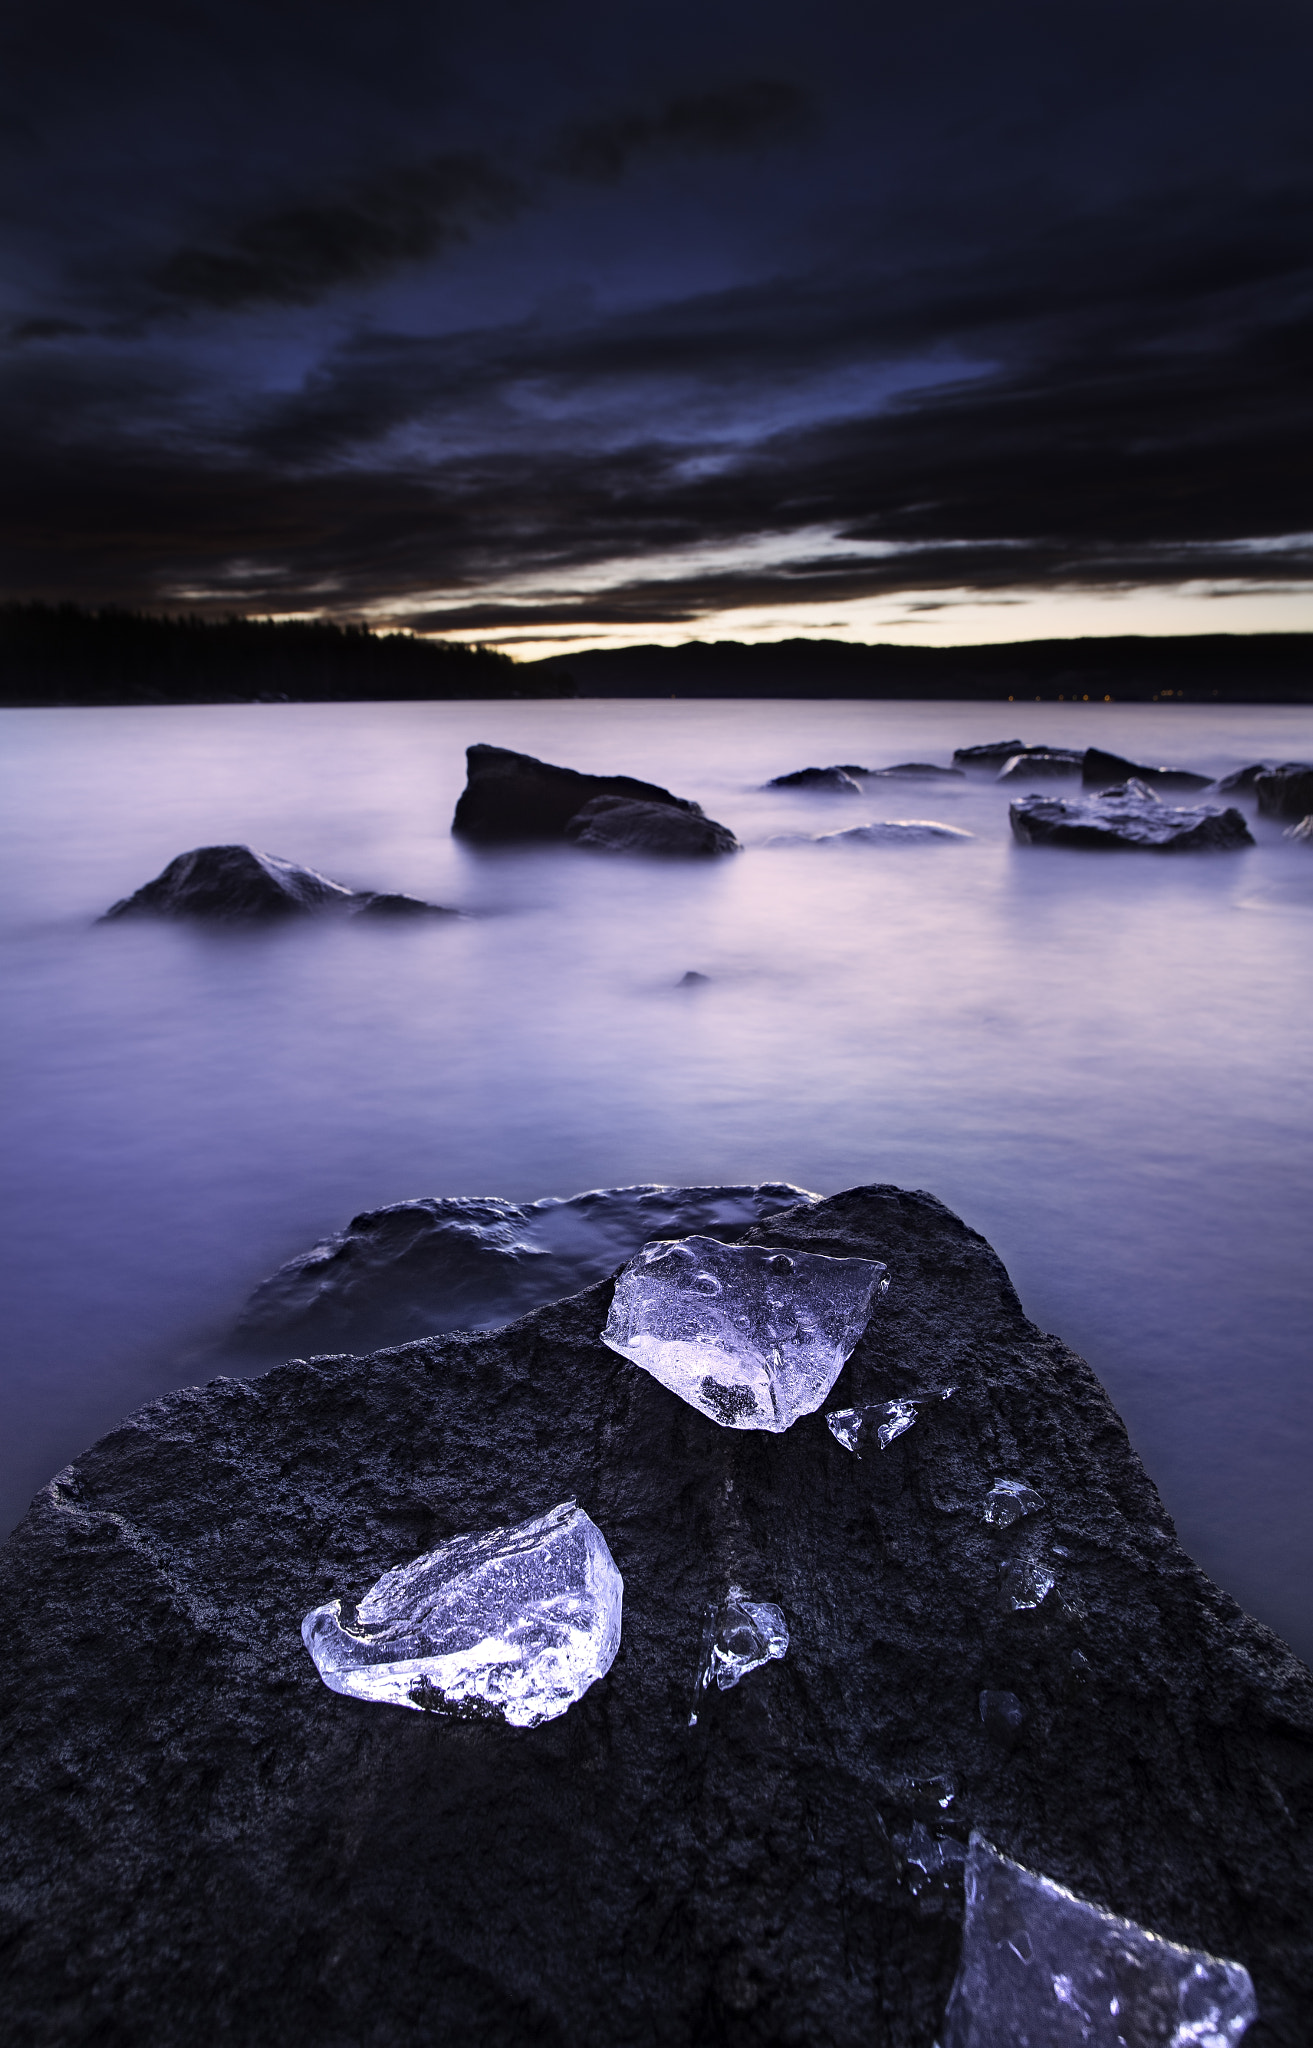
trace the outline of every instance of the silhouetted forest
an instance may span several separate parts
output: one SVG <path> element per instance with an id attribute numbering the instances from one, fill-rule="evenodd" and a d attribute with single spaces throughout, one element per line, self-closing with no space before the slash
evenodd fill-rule
<path id="1" fill-rule="evenodd" d="M 496 651 L 373 632 L 362 626 L 296 621 L 274 623 L 240 618 L 161 617 L 128 610 L 13 602 L 0 605 L 0 703 L 10 706 L 143 704 L 197 702 L 473 699 L 574 694 L 563 678 L 524 668 Z"/>

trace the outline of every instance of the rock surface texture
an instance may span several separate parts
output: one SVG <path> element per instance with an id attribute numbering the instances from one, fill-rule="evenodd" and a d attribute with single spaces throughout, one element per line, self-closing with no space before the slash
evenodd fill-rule
<path id="1" fill-rule="evenodd" d="M 854 779 L 854 772 L 869 773 L 865 770 L 856 771 L 841 766 L 818 767 L 812 766 L 773 778 L 764 786 L 768 789 L 778 788 L 851 795 L 862 794 L 859 783 Z"/>
<path id="2" fill-rule="evenodd" d="M 106 911 L 101 922 L 136 917 L 192 918 L 213 921 L 259 921 L 333 910 L 373 916 L 444 916 L 457 914 L 404 895 L 354 891 L 308 868 L 241 844 L 197 848 L 176 857 L 156 878 Z"/>
<path id="3" fill-rule="evenodd" d="M 1027 796 L 1008 806 L 1014 836 L 1023 843 L 1106 850 L 1127 849 L 1163 852 L 1235 850 L 1255 844 L 1242 813 L 1232 806 L 1220 811 L 1211 807 L 1179 808 L 1163 804 L 1148 786 L 1135 780 L 1084 800 Z"/>
<path id="4" fill-rule="evenodd" d="M 730 1242 L 775 1212 L 812 1198 L 789 1183 L 708 1187 L 634 1186 L 516 1204 L 498 1197 L 423 1197 L 358 1215 L 342 1230 L 282 1266 L 255 1290 L 236 1328 L 236 1346 L 258 1356 L 283 1358 L 293 1348 L 365 1347 L 474 1326 L 491 1327 L 603 1278 L 652 1238 L 708 1234 Z"/>
<path id="5" fill-rule="evenodd" d="M 1210 777 L 1194 771 L 1160 766 L 1139 765 L 1101 749 L 1090 747 L 1080 757 L 1083 784 L 1087 787 L 1106 788 L 1124 783 L 1132 778 L 1162 787 L 1187 790 L 1209 786 Z"/>
<path id="6" fill-rule="evenodd" d="M 959 1958 L 961 1849 L 972 1825 L 1005 1853 L 1165 1937 L 1243 1962 L 1263 2011 L 1246 2048 L 1306 2048 L 1313 1997 L 1313 1675 L 1184 1556 L 1107 1396 L 1079 1357 L 1028 1322 L 991 1248 L 930 1196 L 873 1186 L 770 1218 L 758 1242 L 888 1262 L 894 1282 L 830 1397 L 848 1406 L 956 1386 L 883 1453 L 854 1458 L 815 1413 L 781 1436 L 722 1429 L 598 1342 L 612 1289 L 607 1281 L 492 1334 L 439 1337 L 370 1356 L 293 1361 L 256 1382 L 218 1381 L 146 1407 L 54 1479 L 0 1556 L 6 1628 L 0 1719 L 8 1811 L 1 1896 L 9 2028 L 29 2048 L 173 2048 L 199 2041 L 578 2048 L 708 2044 L 931 2048 Z M 518 1521 L 572 1495 L 594 1520 L 624 1578 L 624 1634 L 612 1669 L 561 1719 L 534 1730 L 393 1709 L 329 1693 L 300 1643 L 301 1617 L 454 1535 Z M 783 1610 L 789 1654 L 704 1697 L 696 1729 L 687 1726 L 704 1614 L 734 1586 Z M 1039 1545 L 1057 1579 L 1039 1606 L 1018 1611 L 999 1599 L 1001 1570 Z M 1033 1483 L 1045 1506 L 1008 1529 L 985 1523 L 982 1502 L 1000 1475 Z"/>
<path id="7" fill-rule="evenodd" d="M 628 776 L 598 776 L 551 764 L 507 749 L 480 743 L 467 748 L 467 785 L 457 802 L 451 831 L 474 843 L 487 845 L 565 839 L 569 824 L 595 799 L 609 797 L 636 806 L 658 806 L 700 822 L 729 843 L 702 850 L 734 851 L 738 843 L 728 829 L 706 819 L 699 806 L 660 787 Z"/>
<path id="8" fill-rule="evenodd" d="M 640 852 L 680 857 L 706 857 L 735 852 L 739 844 L 730 829 L 703 815 L 698 808 L 686 809 L 614 795 L 592 797 L 567 823 L 564 836 L 573 844 L 616 852 Z"/>
<path id="9" fill-rule="evenodd" d="M 1313 767 L 1305 763 L 1286 763 L 1256 777 L 1253 784 L 1260 813 L 1266 816 L 1296 822 L 1313 812 Z"/>

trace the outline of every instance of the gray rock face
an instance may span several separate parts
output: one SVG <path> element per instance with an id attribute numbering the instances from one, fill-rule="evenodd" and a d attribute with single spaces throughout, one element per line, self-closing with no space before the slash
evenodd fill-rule
<path id="1" fill-rule="evenodd" d="M 615 795 L 601 795 L 588 800 L 566 825 L 564 835 L 572 844 L 612 852 L 635 852 L 687 858 L 710 857 L 738 851 L 738 842 L 733 833 L 694 807 L 686 809 Z"/>
<path id="2" fill-rule="evenodd" d="M 849 795 L 861 795 L 861 789 L 851 769 L 837 766 L 821 768 L 812 766 L 773 778 L 764 786 L 768 788 L 780 788 Z M 859 770 L 863 774 L 871 771 Z"/>
<path id="3" fill-rule="evenodd" d="M 1210 778 L 1197 772 L 1166 767 L 1140 765 L 1100 749 L 1091 747 L 1081 756 L 1082 780 L 1086 787 L 1107 788 L 1124 783 L 1133 778 L 1159 787 L 1186 790 L 1209 786 Z"/>
<path id="4" fill-rule="evenodd" d="M 467 785 L 457 803 L 451 831 L 479 845 L 563 838 L 571 821 L 595 798 L 608 797 L 668 808 L 698 820 L 704 818 L 699 806 L 660 787 L 628 776 L 598 776 L 560 767 L 514 751 L 480 743 L 467 748 Z M 715 827 L 732 841 L 736 845 L 725 827 Z"/>
<path id="5" fill-rule="evenodd" d="M 1313 812 L 1313 765 L 1293 762 L 1284 764 L 1256 777 L 1253 785 L 1260 813 L 1266 816 L 1291 821 L 1298 821 Z"/>
<path id="6" fill-rule="evenodd" d="M 1134 780 L 1087 799 L 1065 799 L 1030 796 L 1009 805 L 1013 833 L 1022 843 L 1059 845 L 1103 850 L 1194 851 L 1230 851 L 1255 844 L 1241 812 L 1231 806 L 1221 811 L 1208 807 L 1183 809 L 1163 804 L 1149 787 Z"/>
<path id="7" fill-rule="evenodd" d="M 869 1187 L 767 1221 L 758 1241 L 888 1262 L 894 1285 L 832 1392 L 840 1406 L 957 1386 L 879 1456 L 853 1458 L 814 1414 L 781 1436 L 722 1429 L 598 1342 L 611 1294 L 607 1282 L 490 1335 L 436 1338 L 364 1358 L 323 1358 L 168 1396 L 113 1432 L 46 1487 L 0 1557 L 6 1628 L 0 1711 L 8 1811 L 0 1888 L 10 2032 L 28 2048 L 189 2048 L 198 2040 L 633 2048 L 704 2043 L 931 2048 L 958 1962 L 963 1847 L 973 1825 L 1005 1854 L 1167 1938 L 1238 1960 L 1252 1972 L 1262 2016 L 1246 2048 L 1305 2048 L 1313 1979 L 1313 1675 L 1185 1558 L 1116 1415 L 1084 1362 L 1030 1324 L 990 1247 L 929 1196 Z M 624 1631 L 615 1664 L 564 1717 L 532 1730 L 397 1709 L 328 1692 L 300 1643 L 301 1616 L 460 1532 L 512 1524 L 573 1495 L 602 1533 L 624 1580 Z M 737 1585 L 783 1611 L 789 1653 L 690 1710 L 705 1612 Z M 1001 1602 L 999 1573 L 1037 1545 L 1057 1582 L 1034 1609 Z M 985 1523 L 982 1503 L 1000 1475 L 1032 1482 L 1045 1506 L 1010 1529 Z M 981 1695 L 1018 1703 L 1000 1739 L 981 1718 Z"/>
<path id="8" fill-rule="evenodd" d="M 393 1343 L 459 1328 L 494 1326 L 605 1277 L 651 1238 L 704 1234 L 732 1242 L 760 1220 L 812 1197 L 791 1184 L 767 1184 L 714 1187 L 633 1186 L 518 1204 L 496 1197 L 426 1197 L 357 1215 L 346 1228 L 283 1266 L 255 1290 L 234 1332 L 238 1348 L 268 1358 L 302 1346 L 315 1350 Z"/>
<path id="9" fill-rule="evenodd" d="M 186 918 L 213 921 L 261 921 L 332 910 L 375 916 L 399 915 L 424 916 L 457 914 L 407 896 L 354 891 L 304 866 L 240 845 L 198 848 L 176 857 L 156 878 L 106 911 L 101 922 L 136 917 Z"/>

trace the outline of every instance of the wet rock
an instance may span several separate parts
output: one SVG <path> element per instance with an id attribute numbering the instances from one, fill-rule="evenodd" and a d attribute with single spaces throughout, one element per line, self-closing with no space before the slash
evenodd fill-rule
<path id="1" fill-rule="evenodd" d="M 888 1263 L 892 1291 L 836 1382 L 836 1400 L 866 1406 L 951 1376 L 957 1388 L 882 1458 L 846 1457 L 817 1413 L 781 1436 L 722 1429 L 600 1343 L 608 1281 L 491 1334 L 436 1337 L 370 1356 L 320 1358 L 167 1396 L 113 1431 L 45 1488 L 0 1557 L 6 1636 L 0 1695 L 7 1812 L 0 1863 L 8 2031 L 27 2048 L 175 2048 L 201 2041 L 447 2042 L 613 2048 L 706 2042 L 931 2048 L 959 1965 L 962 1895 L 956 1876 L 917 1893 L 909 1853 L 977 1831 L 1005 1855 L 1169 1940 L 1244 1964 L 1262 2012 L 1254 2048 L 1305 2048 L 1313 1978 L 1313 1675 L 1163 1537 L 1164 1510 L 1095 1376 L 1061 1341 L 1028 1323 L 991 1248 L 928 1195 L 867 1187 L 767 1220 L 758 1242 Z M 301 1617 L 463 1532 L 511 1525 L 572 1497 L 602 1531 L 624 1585 L 624 1632 L 614 1664 L 563 1717 L 538 1728 L 388 1709 L 327 1690 L 301 1644 Z M 993 1594 L 1001 1553 L 1034 1530 L 987 1528 L 978 1504 L 998 1471 L 1025 1471 L 1065 1547 L 1060 1586 L 1037 1609 L 1006 1611 Z M 704 1616 L 732 1584 L 781 1609 L 789 1652 L 688 1711 Z M 1008 1692 L 1025 1714 L 1014 1746 L 981 1721 L 980 1694 Z M 1096 1688 L 1070 1684 L 1074 1649 L 1099 1673 Z"/>
<path id="2" fill-rule="evenodd" d="M 836 766 L 826 767 L 811 767 L 773 778 L 766 784 L 766 788 L 780 788 L 860 796 L 861 790 L 852 770 Z M 857 773 L 865 774 L 871 771 L 858 770 Z"/>
<path id="3" fill-rule="evenodd" d="M 1252 793 L 1258 776 L 1273 773 L 1275 763 L 1263 762 L 1248 765 L 1216 780 L 1211 787 L 1221 794 Z"/>
<path id="4" fill-rule="evenodd" d="M 1287 828 L 1283 835 L 1286 838 L 1303 843 L 1313 843 L 1313 814 L 1302 819 L 1297 825 Z"/>
<path id="5" fill-rule="evenodd" d="M 1045 780 L 1072 777 L 1080 772 L 1083 757 L 1067 750 L 1045 750 L 1033 749 L 1010 757 L 1004 765 L 997 778 L 1001 782 L 1015 782 L 1023 780 Z"/>
<path id="6" fill-rule="evenodd" d="M 1083 784 L 1087 787 L 1105 788 L 1124 783 L 1131 778 L 1163 788 L 1196 789 L 1208 786 L 1211 778 L 1188 770 L 1136 764 L 1106 751 L 1092 747 L 1087 749 L 1081 759 Z"/>
<path id="7" fill-rule="evenodd" d="M 695 988 L 709 985 L 711 977 L 697 970 L 690 970 L 685 972 L 676 986 L 686 988 Z"/>
<path id="8" fill-rule="evenodd" d="M 996 771 L 1004 766 L 1009 758 L 1028 751 L 1026 743 L 1018 739 L 1009 740 L 973 745 L 955 749 L 952 758 L 954 766 L 966 769 L 980 769 Z"/>
<path id="9" fill-rule="evenodd" d="M 609 796 L 666 807 L 701 819 L 700 807 L 658 786 L 631 777 L 586 774 L 496 746 L 476 743 L 467 749 L 467 785 L 456 805 L 451 831 L 477 844 L 562 839 L 570 822 L 594 797 Z"/>
<path id="10" fill-rule="evenodd" d="M 354 891 L 296 863 L 239 844 L 194 849 L 175 858 L 156 878 L 105 912 L 100 922 L 139 917 L 190 918 L 213 921 L 260 921 L 334 910 L 373 916 L 448 916 L 458 914 L 404 895 Z"/>
<path id="11" fill-rule="evenodd" d="M 864 771 L 871 779 L 898 778 L 965 779 L 965 771 L 957 767 L 946 768 L 933 764 L 917 762 L 908 762 L 876 770 Z"/>
<path id="12" fill-rule="evenodd" d="M 775 834 L 764 844 L 774 847 L 808 844 L 832 847 L 846 845 L 906 845 L 934 841 L 966 841 L 976 836 L 965 829 L 927 820 L 879 820 L 860 826 L 823 834 Z"/>
<path id="13" fill-rule="evenodd" d="M 282 1266 L 253 1292 L 231 1340 L 238 1350 L 269 1359 L 301 1346 L 316 1350 L 397 1342 L 459 1328 L 490 1327 L 599 1280 L 653 1238 L 703 1234 L 734 1242 L 756 1222 L 810 1197 L 788 1183 L 714 1187 L 634 1186 L 516 1204 L 498 1197 L 421 1197 L 358 1215 L 342 1230 Z"/>
<path id="14" fill-rule="evenodd" d="M 599 795 L 587 801 L 567 823 L 563 836 L 573 844 L 613 852 L 637 852 L 680 857 L 707 857 L 737 852 L 739 842 L 728 828 L 706 817 L 697 807 L 686 809 L 614 795 Z"/>
<path id="15" fill-rule="evenodd" d="M 1291 761 L 1256 777 L 1253 785 L 1260 813 L 1265 816 L 1297 822 L 1313 812 L 1313 765 Z"/>
<path id="16" fill-rule="evenodd" d="M 1164 805 L 1149 787 L 1134 780 L 1089 799 L 1064 799 L 1029 796 L 1009 806 L 1013 833 L 1020 842 L 1105 850 L 1194 851 L 1230 851 L 1255 844 L 1241 812 L 1231 806 L 1221 812 L 1209 806 L 1185 809 Z"/>

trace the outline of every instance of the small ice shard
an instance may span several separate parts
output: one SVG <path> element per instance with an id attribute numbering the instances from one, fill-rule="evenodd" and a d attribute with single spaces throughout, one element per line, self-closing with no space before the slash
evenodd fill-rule
<path id="1" fill-rule="evenodd" d="M 737 1686 L 743 1676 L 767 1662 L 784 1658 L 790 1640 L 783 1612 L 776 1604 L 748 1600 L 740 1586 L 731 1585 L 723 1602 L 709 1606 L 705 1616 L 698 1671 L 689 1725 L 696 1726 L 701 1699 L 712 1682 L 722 1691 Z"/>
<path id="2" fill-rule="evenodd" d="M 620 1272 L 602 1341 L 723 1427 L 781 1432 L 821 1405 L 865 1327 L 875 1295 L 888 1290 L 887 1270 L 880 1262 L 692 1238 L 650 1241 Z"/>
<path id="3" fill-rule="evenodd" d="M 1009 1691 L 985 1690 L 979 1694 L 979 1713 L 986 1735 L 1006 1747 L 1011 1747 L 1019 1736 L 1026 1718 L 1025 1710 L 1018 1696 Z"/>
<path id="4" fill-rule="evenodd" d="M 1042 1510 L 1044 1503 L 1041 1495 L 1025 1483 L 1017 1480 L 999 1479 L 994 1482 L 984 1504 L 984 1519 L 988 1524 L 1005 1527 L 1027 1515 Z"/>
<path id="5" fill-rule="evenodd" d="M 896 1838 L 896 1846 L 901 1846 L 909 1870 L 911 1889 L 916 1896 L 932 1881 L 947 1882 L 961 1875 L 966 1855 L 965 1845 L 950 1835 L 936 1835 L 920 1821 L 916 1821 L 904 1846 L 901 1838 Z"/>
<path id="6" fill-rule="evenodd" d="M 831 1411 L 825 1417 L 827 1424 L 838 1443 L 860 1457 L 858 1445 L 868 1431 L 874 1430 L 881 1450 L 885 1449 L 915 1424 L 920 1406 L 937 1399 L 946 1400 L 957 1390 L 950 1388 L 933 1393 L 924 1393 L 866 1407 Z"/>
<path id="7" fill-rule="evenodd" d="M 1258 2013 L 1251 1980 L 1243 1965 L 1181 1947 L 1080 1897 L 1046 1877 L 1004 1857 L 979 1834 L 973 1832 L 966 1863 L 966 1905 L 960 1963 L 939 2036 L 941 2048 L 998 2048 L 999 2043 L 1081 2044 L 1081 2048 L 1234 2048 Z"/>
<path id="8" fill-rule="evenodd" d="M 1013 1611 L 1038 1608 L 1056 1584 L 1056 1575 L 1051 1565 L 1041 1558 L 1031 1555 L 1021 1555 L 1011 1560 L 1003 1569 L 1001 1580 L 1001 1596 L 1006 1607 Z"/>
<path id="9" fill-rule="evenodd" d="M 620 1642 L 623 1582 L 600 1531 L 574 1501 L 568 1501 L 522 1524 L 456 1538 L 383 1576 L 355 1607 L 336 1599 L 306 1615 L 301 1635 L 325 1685 L 344 1694 L 421 1710 L 503 1719 L 515 1727 L 532 1727 L 562 1714 L 611 1666 Z"/>

